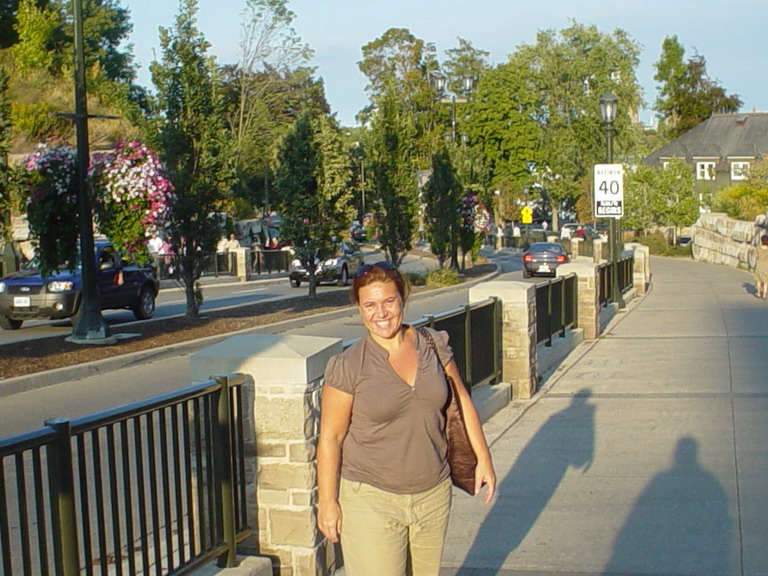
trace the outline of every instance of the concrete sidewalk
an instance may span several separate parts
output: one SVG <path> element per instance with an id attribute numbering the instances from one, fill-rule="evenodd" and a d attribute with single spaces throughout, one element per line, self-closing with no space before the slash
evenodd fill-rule
<path id="1" fill-rule="evenodd" d="M 768 574 L 768 335 L 768 302 L 754 298 L 751 275 L 746 272 L 692 261 L 653 258 L 653 289 L 628 312 L 617 316 L 602 338 L 579 347 L 547 381 L 538 396 L 526 405 L 509 405 L 485 424 L 499 475 L 499 496 L 489 507 L 461 493 L 455 496 L 441 576 L 653 575 L 752 576 Z"/>

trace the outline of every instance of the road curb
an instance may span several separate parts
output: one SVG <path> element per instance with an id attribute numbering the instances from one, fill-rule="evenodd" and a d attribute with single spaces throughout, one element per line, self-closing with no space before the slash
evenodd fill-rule
<path id="1" fill-rule="evenodd" d="M 268 330 L 273 331 L 277 327 L 282 331 L 289 330 L 297 324 L 316 323 L 357 316 L 356 310 L 351 306 L 344 309 L 300 317 L 257 327 L 248 328 L 233 332 L 180 342 L 157 348 L 120 355 L 83 364 L 0 380 L 0 398 L 12 395 L 100 375 L 150 361 L 154 361 L 170 355 L 179 355 L 183 348 L 185 354 L 194 352 L 238 334 L 256 333 Z M 449 286 L 411 294 L 413 300 L 471 286 L 480 282 L 493 279 L 502 272 L 497 264 L 495 272 L 454 286 Z"/>

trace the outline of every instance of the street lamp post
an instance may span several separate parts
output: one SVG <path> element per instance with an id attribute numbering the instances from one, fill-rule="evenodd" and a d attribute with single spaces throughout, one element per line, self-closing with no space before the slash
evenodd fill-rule
<path id="1" fill-rule="evenodd" d="M 456 142 L 457 130 L 456 107 L 457 102 L 462 103 L 467 102 L 469 94 L 474 86 L 475 77 L 470 74 L 465 74 L 462 78 L 462 87 L 464 96 L 457 98 L 456 93 L 451 93 L 450 99 L 441 99 L 441 102 L 449 102 L 451 105 L 451 138 L 452 142 Z M 440 73 L 432 73 L 432 79 L 435 90 L 441 95 L 445 92 L 447 85 L 447 80 L 446 76 Z"/>
<path id="2" fill-rule="evenodd" d="M 618 279 L 618 262 L 621 251 L 621 241 L 619 237 L 619 219 L 613 217 L 609 219 L 609 251 L 611 282 L 611 301 L 617 304 L 620 308 L 624 307 L 623 297 L 619 288 Z M 607 164 L 613 164 L 613 139 L 614 123 L 616 118 L 618 98 L 611 94 L 603 94 L 599 100 L 601 117 L 606 135 L 607 155 Z"/>
<path id="3" fill-rule="evenodd" d="M 75 59 L 75 119 L 77 147 L 77 168 L 79 207 L 80 245 L 82 276 L 82 283 L 80 313 L 71 335 L 66 340 L 77 343 L 105 344 L 117 342 L 111 335 L 109 326 L 101 315 L 96 286 L 95 251 L 94 243 L 91 205 L 87 192 L 87 174 L 89 158 L 88 133 L 88 116 L 87 109 L 83 30 L 82 0 L 73 0 Z"/>
<path id="4" fill-rule="evenodd" d="M 361 183 L 360 181 L 361 203 L 361 211 L 359 219 L 362 225 L 366 212 L 365 185 L 365 172 L 364 168 L 365 156 L 365 152 L 361 142 L 358 141 L 354 143 L 360 162 L 360 175 Z"/>

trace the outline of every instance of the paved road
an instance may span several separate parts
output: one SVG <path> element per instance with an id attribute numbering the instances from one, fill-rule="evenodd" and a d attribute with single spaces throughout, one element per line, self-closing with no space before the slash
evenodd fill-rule
<path id="1" fill-rule="evenodd" d="M 190 383 L 189 355 L 227 336 L 159 349 L 153 353 L 122 356 L 109 360 L 0 383 L 0 396 L 5 396 L 0 403 L 0 437 L 12 436 L 41 426 L 46 419 L 56 417 L 74 418 L 184 387 Z M 301 334 L 337 337 L 345 340 L 362 335 L 363 329 L 353 308 L 345 314 L 334 313 L 323 317 L 308 317 L 291 322 L 261 327 L 251 332 Z M 407 308 L 407 321 L 413 321 L 427 314 L 435 314 L 466 304 L 468 300 L 468 288 L 458 288 L 436 291 L 412 299 Z M 409 257 L 403 268 L 409 270 L 417 270 L 435 265 L 428 259 L 419 257 Z M 377 252 L 372 251 L 365 256 L 367 261 L 375 262 L 382 257 Z M 25 386 L 30 389 L 9 395 L 9 390 L 23 390 Z"/>

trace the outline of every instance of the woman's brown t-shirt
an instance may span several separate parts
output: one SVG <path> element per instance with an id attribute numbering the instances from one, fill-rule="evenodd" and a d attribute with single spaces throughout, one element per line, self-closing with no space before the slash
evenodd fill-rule
<path id="1" fill-rule="evenodd" d="M 446 458 L 447 446 L 444 434 L 444 419 L 443 408 L 448 400 L 447 385 L 440 364 L 428 342 L 416 330 L 416 336 L 419 366 L 413 388 L 404 382 L 390 366 L 387 351 L 367 335 L 341 354 L 331 358 L 326 368 L 325 384 L 354 396 L 350 426 L 342 447 L 341 476 L 347 480 L 366 483 L 381 489 L 400 494 L 412 494 L 429 490 L 448 477 L 450 472 Z M 431 331 L 442 362 L 447 364 L 453 357 L 446 332 Z"/>

